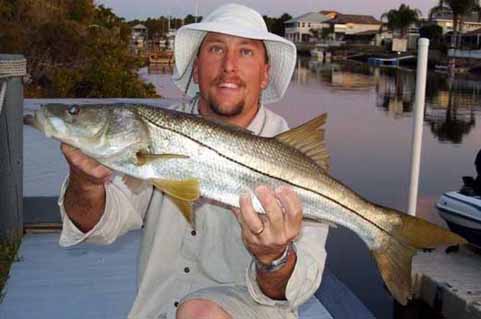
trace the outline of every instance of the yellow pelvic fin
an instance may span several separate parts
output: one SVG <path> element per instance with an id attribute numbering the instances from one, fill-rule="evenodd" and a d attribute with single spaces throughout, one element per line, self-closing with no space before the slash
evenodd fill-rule
<path id="1" fill-rule="evenodd" d="M 152 154 L 147 152 L 141 151 L 140 151 L 136 153 L 137 163 L 138 166 L 141 166 L 151 162 L 151 161 L 158 160 L 182 159 L 187 159 L 190 157 L 189 156 L 178 154 Z"/>
<path id="2" fill-rule="evenodd" d="M 324 138 L 325 129 L 322 127 L 326 122 L 327 114 L 325 113 L 317 117 L 302 125 L 280 134 L 275 137 L 275 139 L 296 149 L 312 159 L 322 168 L 327 171 L 329 167 L 329 155 L 326 149 Z"/>
<path id="3" fill-rule="evenodd" d="M 162 191 L 174 198 L 185 201 L 193 201 L 197 200 L 200 196 L 200 182 L 198 179 L 176 180 L 165 180 L 157 179 L 152 181 L 153 185 Z"/>
<path id="4" fill-rule="evenodd" d="M 192 204 L 194 204 L 190 201 L 185 201 L 174 197 L 170 197 L 171 199 L 179 209 L 189 224 L 195 229 L 194 217 Z"/>

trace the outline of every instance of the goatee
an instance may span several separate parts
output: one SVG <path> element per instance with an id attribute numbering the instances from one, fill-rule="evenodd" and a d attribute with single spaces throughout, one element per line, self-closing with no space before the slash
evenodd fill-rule
<path id="1" fill-rule="evenodd" d="M 241 114 L 244 108 L 244 101 L 242 101 L 235 105 L 231 107 L 224 107 L 220 105 L 214 101 L 210 101 L 210 108 L 216 115 L 220 116 L 229 117 L 233 117 Z"/>

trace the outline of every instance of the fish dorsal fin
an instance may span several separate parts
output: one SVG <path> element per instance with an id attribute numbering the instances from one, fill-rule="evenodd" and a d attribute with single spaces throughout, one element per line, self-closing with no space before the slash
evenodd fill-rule
<path id="1" fill-rule="evenodd" d="M 329 167 L 329 155 L 327 151 L 324 139 L 325 131 L 323 126 L 326 122 L 327 114 L 325 113 L 307 122 L 302 125 L 275 136 L 275 139 L 296 149 L 315 161 L 320 167 L 327 171 Z"/>
<path id="2" fill-rule="evenodd" d="M 156 179 L 152 181 L 153 185 L 157 188 L 174 198 L 185 201 L 193 201 L 197 200 L 200 196 L 200 183 L 198 179 L 174 180 L 168 180 Z"/>

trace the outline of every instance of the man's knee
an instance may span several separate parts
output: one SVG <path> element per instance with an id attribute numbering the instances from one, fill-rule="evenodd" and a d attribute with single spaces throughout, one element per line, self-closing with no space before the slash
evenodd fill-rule
<path id="1" fill-rule="evenodd" d="M 191 299 L 181 304 L 178 309 L 176 315 L 176 319 L 232 319 L 232 317 L 226 312 L 216 303 L 212 301 L 204 299 Z"/>

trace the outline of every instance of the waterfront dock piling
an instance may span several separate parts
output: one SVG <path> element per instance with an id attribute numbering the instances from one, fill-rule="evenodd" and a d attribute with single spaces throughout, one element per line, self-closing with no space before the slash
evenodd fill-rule
<path id="1" fill-rule="evenodd" d="M 23 84 L 22 79 L 26 72 L 26 59 L 21 55 L 4 55 L 0 54 L 0 191 L 0 241 L 15 241 L 21 238 L 23 233 Z"/>

